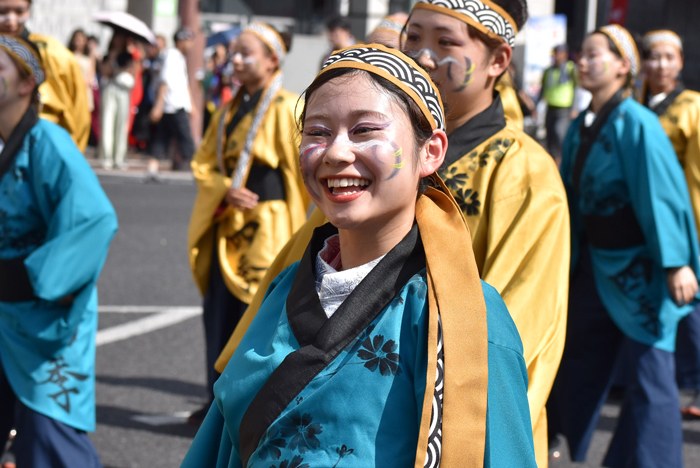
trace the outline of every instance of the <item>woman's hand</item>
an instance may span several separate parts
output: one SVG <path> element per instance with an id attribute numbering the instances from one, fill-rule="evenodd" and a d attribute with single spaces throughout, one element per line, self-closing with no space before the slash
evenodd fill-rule
<path id="1" fill-rule="evenodd" d="M 694 272 L 689 266 L 684 266 L 679 268 L 673 268 L 667 269 L 667 284 L 671 297 L 677 305 L 681 306 L 689 303 L 695 296 L 698 292 L 698 282 Z"/>
<path id="2" fill-rule="evenodd" d="M 259 196 L 246 188 L 234 189 L 236 188 L 231 188 L 226 192 L 225 199 L 226 203 L 235 208 L 244 211 L 257 207 Z"/>

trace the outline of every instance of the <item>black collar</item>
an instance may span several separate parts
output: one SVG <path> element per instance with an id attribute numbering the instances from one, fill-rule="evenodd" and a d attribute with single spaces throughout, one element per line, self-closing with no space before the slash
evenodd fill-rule
<path id="1" fill-rule="evenodd" d="M 21 147 L 27 133 L 32 129 L 39 119 L 36 107 L 31 104 L 5 143 L 5 145 L 0 153 L 0 180 L 10 167 Z"/>
<path id="2" fill-rule="evenodd" d="M 354 340 L 360 335 L 400 292 L 409 279 L 425 267 L 425 255 L 417 225 L 381 260 L 346 299 L 331 317 L 327 318 L 318 298 L 315 282 L 315 260 L 326 239 L 338 231 L 333 225 L 327 224 L 316 229 L 300 263 L 286 301 L 288 322 L 301 348 L 288 355 L 272 374 L 256 395 L 246 411 L 239 426 L 239 434 L 242 462 L 245 467 L 267 429 L 298 394 Z"/>
<path id="3" fill-rule="evenodd" d="M 685 89 L 683 83 L 679 82 L 677 86 L 659 103 L 653 107 L 649 107 L 657 116 L 661 116 L 665 113 L 668 108 L 675 100 Z M 645 103 L 648 107 L 648 97 L 649 99 L 648 92 L 646 97 L 645 95 Z"/>
<path id="4" fill-rule="evenodd" d="M 497 133 L 506 126 L 506 121 L 500 96 L 496 91 L 492 104 L 486 109 L 472 118 L 460 127 L 454 130 L 448 137 L 449 144 L 444 162 L 443 161 L 442 168 L 446 168 L 456 162 L 489 138 Z"/>
<path id="5" fill-rule="evenodd" d="M 596 117 L 593 123 L 590 127 L 585 127 L 585 115 L 581 120 L 579 129 L 581 140 L 576 156 L 573 171 L 573 179 L 574 187 L 579 190 L 581 175 L 592 146 L 603 127 L 606 123 L 610 115 L 624 100 L 623 94 L 625 88 L 621 88 L 613 96 L 602 108 Z"/>
<path id="6" fill-rule="evenodd" d="M 260 99 L 263 89 L 256 91 L 253 95 L 248 94 L 247 91 L 243 90 L 237 110 L 226 128 L 226 135 L 230 136 L 233 131 L 244 117 L 246 115 L 255 109 Z"/>

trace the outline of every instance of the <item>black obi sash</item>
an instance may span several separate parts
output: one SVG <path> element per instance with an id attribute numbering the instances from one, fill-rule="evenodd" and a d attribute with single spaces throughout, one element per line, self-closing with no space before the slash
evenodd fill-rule
<path id="1" fill-rule="evenodd" d="M 595 248 L 613 250 L 629 248 L 645 244 L 645 239 L 639 223 L 631 205 L 627 205 L 610 215 L 583 215 L 583 224 L 588 244 Z M 575 159 L 573 173 L 573 181 L 574 187 L 580 196 L 580 185 L 582 173 L 592 147 L 598 136 L 605 125 L 610 115 L 624 100 L 623 91 L 619 90 L 603 107 L 590 127 L 586 127 L 582 118 L 579 130 L 581 141 Z"/>
<path id="2" fill-rule="evenodd" d="M 417 225 L 384 257 L 345 300 L 331 317 L 327 318 L 317 294 L 315 282 L 315 259 L 327 238 L 337 233 L 337 229 L 329 223 L 316 229 L 300 263 L 286 302 L 288 321 L 300 348 L 287 356 L 259 391 L 244 414 L 239 429 L 242 466 L 247 466 L 249 459 L 257 448 L 261 439 L 269 427 L 299 393 L 375 320 L 411 278 L 425 267 L 425 255 Z"/>
<path id="3" fill-rule="evenodd" d="M 29 279 L 24 263 L 26 256 L 9 259 L 0 259 L 0 302 L 11 302 L 28 301 L 36 299 L 33 288 Z M 39 120 L 37 110 L 34 106 L 30 105 L 25 113 L 6 142 L 4 147 L 0 153 L 0 181 L 10 168 L 22 145 L 25 137 Z"/>

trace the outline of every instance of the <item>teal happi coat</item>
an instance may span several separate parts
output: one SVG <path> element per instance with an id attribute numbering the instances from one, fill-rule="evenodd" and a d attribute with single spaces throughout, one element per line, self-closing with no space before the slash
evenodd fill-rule
<path id="1" fill-rule="evenodd" d="M 679 320 L 692 311 L 693 305 L 677 306 L 671 298 L 667 285 L 666 269 L 688 265 L 699 275 L 700 271 L 698 242 L 693 213 L 683 172 L 670 142 L 659 122 L 657 116 L 631 98 L 624 99 L 619 91 L 601 110 L 590 128 L 583 125 L 584 113 L 572 122 L 565 139 L 561 172 L 569 200 L 572 228 L 572 272 L 576 267 L 581 248 L 589 249 L 598 293 L 612 319 L 624 334 L 633 340 L 672 352 L 675 347 L 676 328 Z"/>
<path id="2" fill-rule="evenodd" d="M 11 263 L 17 270 L 16 279 L 24 274 L 31 297 L 0 301 L 0 360 L 5 374 L 17 398 L 30 409 L 82 431 L 93 431 L 95 427 L 95 401 L 94 384 L 95 336 L 97 328 L 97 294 L 95 284 L 107 255 L 108 247 L 117 229 L 116 215 L 96 176 L 65 130 L 49 121 L 28 119 L 31 109 L 4 146 L 6 150 L 12 145 L 16 151 L 12 163 L 0 180 L 0 267 L 6 274 Z M 68 296 L 74 296 L 71 306 L 58 301 Z M 17 136 L 22 124 L 26 127 L 23 135 Z"/>
<path id="3" fill-rule="evenodd" d="M 417 227 L 376 265 L 329 319 L 322 310 L 317 295 L 313 262 L 324 241 L 337 230 L 328 225 L 318 228 L 302 260 L 291 265 L 272 282 L 257 315 L 214 388 L 215 399 L 181 467 L 186 468 L 217 468 L 404 467 L 414 467 L 426 383 L 428 306 L 425 260 Z M 536 467 L 526 393 L 527 375 L 518 332 L 500 296 L 493 288 L 482 282 L 488 317 L 488 396 L 485 467 Z M 398 258 L 409 243 L 408 258 Z M 433 457 L 427 466 L 435 466 Z"/>

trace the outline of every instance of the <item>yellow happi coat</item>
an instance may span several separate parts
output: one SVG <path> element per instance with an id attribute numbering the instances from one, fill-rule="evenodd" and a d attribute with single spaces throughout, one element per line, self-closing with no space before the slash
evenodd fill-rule
<path id="1" fill-rule="evenodd" d="M 40 117 L 55 123 L 67 130 L 80 150 L 84 151 L 89 139 L 91 124 L 91 115 L 89 110 L 83 74 L 75 55 L 54 38 L 30 32 L 29 39 L 37 45 L 46 74 L 46 80 L 39 88 L 42 106 Z"/>
<path id="2" fill-rule="evenodd" d="M 513 123 L 518 129 L 523 130 L 524 128 L 524 118 L 516 90 L 514 86 L 513 80 L 509 72 L 506 72 L 496 84 L 495 89 L 500 95 L 505 116 L 508 121 Z"/>
<path id="3" fill-rule="evenodd" d="M 272 100 L 255 137 L 250 164 L 266 166 L 280 171 L 284 185 L 285 200 L 262 201 L 252 210 L 240 211 L 224 204 L 224 196 L 231 184 L 231 175 L 235 170 L 257 107 L 245 115 L 229 135 L 224 130 L 221 145 L 218 144 L 219 125 L 223 117 L 225 126 L 231 121 L 242 99 L 242 92 L 221 110 L 214 114 L 201 146 L 194 156 L 192 167 L 198 187 L 198 192 L 193 209 L 188 234 L 188 247 L 190 263 L 196 284 L 203 296 L 207 290 L 212 257 L 216 250 L 223 278 L 229 290 L 241 301 L 249 304 L 269 266 L 296 230 L 305 223 L 308 198 L 298 166 L 299 139 L 295 124 L 295 107 L 298 97 L 282 88 Z M 226 175 L 221 172 L 217 148 L 221 149 Z"/>
<path id="4" fill-rule="evenodd" d="M 659 117 L 661 124 L 672 143 L 679 160 L 684 170 L 698 230 L 700 233 L 700 93 L 686 89 L 680 93 Z"/>
<path id="5" fill-rule="evenodd" d="M 480 119 L 494 120 L 500 114 L 499 130 L 453 163 L 442 167 L 439 173 L 465 215 L 472 239 L 477 265 L 482 279 L 496 288 L 506 303 L 522 339 L 529 380 L 528 396 L 533 427 L 537 466 L 546 467 L 548 458 L 546 403 L 562 357 L 566 332 L 570 258 L 570 225 L 566 193 L 553 159 L 543 148 L 523 132 L 504 120 L 500 99 L 497 99 L 489 110 L 472 119 L 471 124 L 478 124 Z M 302 257 L 315 229 L 328 221 L 317 208 L 307 222 L 293 237 L 274 261 L 261 285 L 260 290 L 245 313 L 216 364 L 216 370 L 222 372 L 254 317 L 263 299 L 266 288 L 282 270 Z M 449 138 L 448 157 L 451 147 L 458 148 L 460 143 L 455 131 Z"/>

